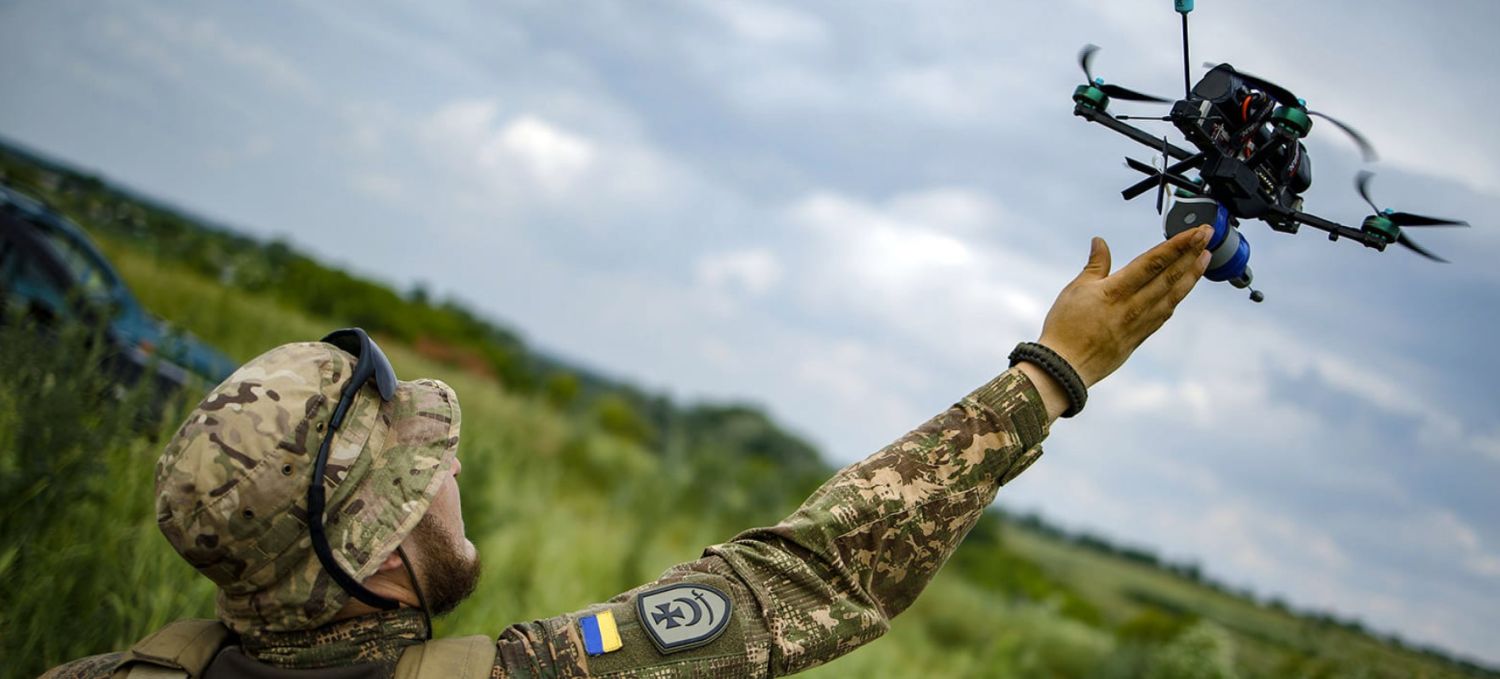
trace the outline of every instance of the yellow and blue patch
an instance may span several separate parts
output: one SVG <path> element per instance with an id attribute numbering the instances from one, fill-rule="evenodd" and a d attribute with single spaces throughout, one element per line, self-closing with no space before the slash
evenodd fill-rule
<path id="1" fill-rule="evenodd" d="M 620 649 L 622 645 L 621 640 L 612 611 L 605 610 L 595 614 L 579 618 L 579 625 L 584 643 L 586 653 L 591 656 L 597 656 Z"/>

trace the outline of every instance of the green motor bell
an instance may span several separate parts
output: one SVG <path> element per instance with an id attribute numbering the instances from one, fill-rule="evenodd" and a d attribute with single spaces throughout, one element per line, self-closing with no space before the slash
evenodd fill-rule
<path id="1" fill-rule="evenodd" d="M 1091 84 L 1084 84 L 1077 87 L 1073 95 L 1073 100 L 1078 104 L 1103 111 L 1107 108 L 1109 101 L 1109 97 L 1099 88 Z"/>
<path id="2" fill-rule="evenodd" d="M 1271 117 L 1274 124 L 1287 130 L 1299 138 L 1306 136 L 1311 129 L 1312 121 L 1305 109 L 1282 106 L 1278 106 L 1273 112 Z"/>
<path id="3" fill-rule="evenodd" d="M 1400 228 L 1388 218 L 1382 215 L 1373 215 L 1365 219 L 1362 225 L 1361 230 L 1378 238 L 1388 244 L 1396 242 L 1400 235 Z"/>

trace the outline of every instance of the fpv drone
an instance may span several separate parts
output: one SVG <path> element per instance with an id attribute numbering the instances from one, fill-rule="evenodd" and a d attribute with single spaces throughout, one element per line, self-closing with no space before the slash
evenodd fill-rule
<path id="1" fill-rule="evenodd" d="M 1306 102 L 1284 87 L 1236 69 L 1227 63 L 1205 65 L 1209 70 L 1196 85 L 1190 85 L 1187 18 L 1194 0 L 1173 0 L 1182 18 L 1185 99 L 1174 101 L 1141 93 L 1094 77 L 1090 65 L 1099 48 L 1089 44 L 1079 52 L 1079 63 L 1088 80 L 1073 91 L 1074 114 L 1118 132 L 1161 153 L 1161 167 L 1126 157 L 1127 166 L 1148 177 L 1121 191 L 1127 201 L 1155 188 L 1157 212 L 1162 213 L 1167 184 L 1175 187 L 1173 205 L 1163 219 L 1167 237 L 1202 224 L 1211 224 L 1215 231 L 1209 245 L 1212 256 L 1205 278 L 1247 289 L 1252 281 L 1249 243 L 1237 231 L 1239 220 L 1260 219 L 1276 231 L 1295 234 L 1303 224 L 1327 232 L 1331 242 L 1343 238 L 1381 251 L 1394 242 L 1432 260 L 1446 262 L 1413 241 L 1402 229 L 1431 226 L 1469 226 L 1464 222 L 1378 208 L 1367 191 L 1373 174 L 1362 170 L 1355 180 L 1357 190 L 1374 212 L 1356 229 L 1302 211 L 1302 195 L 1312 184 L 1311 160 L 1301 140 L 1311 132 L 1314 117 L 1322 118 L 1348 135 L 1360 149 L 1366 162 L 1377 159 L 1372 145 L 1353 128 L 1325 114 L 1307 109 Z M 1173 105 L 1168 116 L 1126 116 L 1107 113 L 1111 99 Z M 1126 120 L 1170 121 L 1197 151 L 1187 150 L 1129 124 Z M 1252 289 L 1249 298 L 1260 303 L 1264 294 Z"/>

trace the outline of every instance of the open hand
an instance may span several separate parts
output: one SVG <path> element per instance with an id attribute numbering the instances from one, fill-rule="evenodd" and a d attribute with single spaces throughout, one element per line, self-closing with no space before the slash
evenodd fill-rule
<path id="1" fill-rule="evenodd" d="M 1118 369 L 1139 345 L 1165 323 L 1206 270 L 1210 257 L 1205 248 L 1212 234 L 1212 228 L 1204 226 L 1182 232 L 1147 251 L 1112 275 L 1109 248 L 1102 238 L 1093 238 L 1088 262 L 1081 273 L 1062 290 L 1046 316 L 1039 342 L 1059 354 L 1071 364 L 1087 386 L 1091 386 Z"/>

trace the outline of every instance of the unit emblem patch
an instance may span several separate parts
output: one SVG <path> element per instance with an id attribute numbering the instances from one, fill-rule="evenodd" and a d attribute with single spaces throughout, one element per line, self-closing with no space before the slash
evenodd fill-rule
<path id="1" fill-rule="evenodd" d="M 657 648 L 664 654 L 700 647 L 711 642 L 724 632 L 732 612 L 732 600 L 718 588 L 694 583 L 678 583 L 643 592 L 636 598 L 637 612 L 642 625 Z"/>

